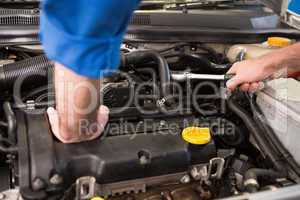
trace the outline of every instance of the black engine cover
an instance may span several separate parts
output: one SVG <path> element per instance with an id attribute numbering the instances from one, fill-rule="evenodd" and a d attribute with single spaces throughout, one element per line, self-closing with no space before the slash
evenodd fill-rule
<path id="1" fill-rule="evenodd" d="M 85 176 L 94 176 L 99 184 L 133 179 L 187 171 L 188 167 L 192 164 L 197 163 L 206 163 L 217 153 L 213 142 L 197 150 L 197 156 L 193 156 L 194 153 L 188 148 L 188 144 L 183 141 L 180 135 L 182 127 L 171 131 L 163 130 L 158 132 L 138 134 L 133 137 L 133 135 L 119 135 L 100 138 L 92 141 L 75 144 L 64 144 L 59 142 L 55 139 L 50 131 L 47 118 L 45 114 L 27 113 L 17 112 L 18 126 L 19 166 L 20 191 L 25 199 L 34 199 L 45 196 L 48 191 L 54 192 L 53 186 L 49 180 L 54 174 L 58 174 L 62 177 L 63 181 L 60 188 L 67 188 L 80 177 Z M 167 123 L 175 119 L 171 119 L 166 120 Z M 191 160 L 193 158 L 198 160 Z"/>

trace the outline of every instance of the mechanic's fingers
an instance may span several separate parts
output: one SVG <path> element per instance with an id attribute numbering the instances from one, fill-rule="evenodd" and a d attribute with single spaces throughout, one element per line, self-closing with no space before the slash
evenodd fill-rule
<path id="1" fill-rule="evenodd" d="M 47 110 L 48 117 L 51 128 L 53 133 L 57 133 L 59 129 L 59 125 L 58 114 L 56 110 L 52 107 L 49 107 Z"/>
<path id="2" fill-rule="evenodd" d="M 263 82 L 254 82 L 256 83 L 252 83 L 249 89 L 250 92 L 254 92 L 259 91 L 265 88 L 265 83 Z"/>
<path id="3" fill-rule="evenodd" d="M 238 76 L 234 76 L 234 77 L 227 81 L 226 85 L 228 89 L 232 91 L 236 89 L 239 85 L 243 83 L 243 82 Z"/>
<path id="4" fill-rule="evenodd" d="M 259 83 L 258 82 L 255 82 L 251 83 L 251 84 L 249 88 L 249 91 L 252 92 L 258 91 L 259 89 Z"/>
<path id="5" fill-rule="evenodd" d="M 240 86 L 240 90 L 245 92 L 249 91 L 250 84 L 249 83 L 245 83 Z"/>
<path id="6" fill-rule="evenodd" d="M 102 104 L 98 110 L 97 121 L 100 126 L 100 130 L 98 131 L 102 132 L 104 129 L 106 124 L 107 124 L 109 117 L 109 108 L 103 105 Z"/>
<path id="7" fill-rule="evenodd" d="M 60 129 L 59 118 L 58 112 L 52 107 L 49 107 L 47 110 L 48 117 L 52 132 L 56 138 L 60 141 L 64 143 L 70 143 L 79 142 L 79 140 L 74 139 L 70 138 L 66 139 L 67 138 L 63 137 Z"/>
<path id="8" fill-rule="evenodd" d="M 53 107 L 49 107 L 47 110 L 48 117 L 50 125 L 52 132 L 55 136 L 56 137 L 61 141 L 63 142 L 67 142 L 60 136 L 59 129 L 59 117 L 57 112 Z"/>
<path id="9" fill-rule="evenodd" d="M 259 82 L 259 86 L 258 90 L 261 90 L 265 88 L 266 87 L 265 82 Z"/>
<path id="10" fill-rule="evenodd" d="M 95 126 L 92 124 L 90 125 L 89 130 L 89 137 L 86 137 L 85 140 L 92 140 L 100 136 L 102 132 L 103 132 L 106 125 L 108 121 L 109 117 L 109 111 L 108 107 L 101 105 L 98 110 L 97 117 L 97 122 L 96 120 L 97 125 Z"/>
<path id="11" fill-rule="evenodd" d="M 61 134 L 59 124 L 59 116 L 57 111 L 52 107 L 48 108 L 47 111 L 48 116 L 50 125 L 53 133 L 57 139 L 64 143 L 73 143 L 83 141 L 91 140 L 96 138 L 100 136 L 104 129 L 106 124 L 107 124 L 109 116 L 109 109 L 105 106 L 100 106 L 98 110 L 97 117 L 97 127 L 92 124 L 89 125 L 91 126 L 87 129 L 91 132 L 89 133 L 84 133 L 86 134 L 90 134 L 92 135 L 87 135 L 81 139 L 77 138 L 71 139 L 73 138 L 67 139 L 65 139 Z M 93 128 L 94 127 L 97 129 L 93 130 Z"/>

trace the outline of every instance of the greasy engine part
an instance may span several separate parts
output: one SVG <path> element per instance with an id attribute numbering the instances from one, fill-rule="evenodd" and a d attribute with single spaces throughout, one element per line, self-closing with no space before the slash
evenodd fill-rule
<path id="1" fill-rule="evenodd" d="M 215 183 L 226 183 L 221 180 L 225 167 L 225 162 L 223 158 L 217 157 L 210 160 L 209 164 L 192 165 L 187 172 L 183 172 L 152 177 L 143 178 L 126 181 L 117 182 L 106 184 L 97 184 L 95 177 L 87 176 L 81 177 L 76 180 L 76 184 L 71 186 L 65 194 L 63 198 L 66 199 L 90 199 L 96 196 L 101 196 L 107 199 L 144 199 L 153 198 L 164 199 L 191 198 L 197 200 L 210 199 L 213 197 L 217 196 L 217 188 L 215 188 Z M 218 168 L 215 170 L 210 170 L 213 168 Z M 226 185 L 223 187 L 229 189 Z M 171 192 L 172 190 L 176 190 L 176 192 Z"/>
<path id="2" fill-rule="evenodd" d="M 166 103 L 170 102 L 170 99 L 172 95 L 172 88 L 170 82 L 171 82 L 171 78 L 170 71 L 168 63 L 165 58 L 158 53 L 158 52 L 150 50 L 141 50 L 137 51 L 134 51 L 123 55 L 121 61 L 121 66 L 136 65 L 153 61 L 157 64 L 158 74 L 159 74 L 160 86 L 160 95 L 161 97 L 160 102 Z"/>
<path id="3" fill-rule="evenodd" d="M 20 85 L 21 83 L 23 88 L 27 83 L 27 86 L 37 82 L 44 83 L 48 83 L 46 82 L 49 72 L 51 72 L 53 67 L 53 63 L 46 58 L 46 56 L 42 55 L 43 56 L 38 56 L 14 63 L 4 65 L 0 67 L 0 91 L 12 90 L 15 85 L 17 80 L 18 80 Z"/>
<path id="4" fill-rule="evenodd" d="M 257 192 L 259 188 L 258 178 L 261 177 L 266 177 L 270 179 L 283 178 L 284 176 L 277 172 L 273 170 L 264 169 L 252 168 L 248 170 L 247 171 L 244 176 L 244 185 L 246 189 L 247 192 L 252 193 Z"/>
<path id="5" fill-rule="evenodd" d="M 62 144 L 51 133 L 45 110 L 48 106 L 54 106 L 52 86 L 36 81 L 34 74 L 42 71 L 45 75 L 54 65 L 43 56 L 27 59 L 21 58 L 9 68 L 5 65 L 6 74 L 11 75 L 3 78 L 2 82 L 6 84 L 2 90 L 9 94 L 9 90 L 18 76 L 22 78 L 24 71 L 33 85 L 28 84 L 19 98 L 25 101 L 23 105 L 5 98 L 3 121 L 0 124 L 1 137 L 0 150 L 7 159 L 11 176 L 10 186 L 19 188 L 23 199 L 58 199 L 62 198 L 68 200 L 81 196 L 77 199 L 90 199 L 96 196 L 100 196 L 112 200 L 163 200 L 175 200 L 179 199 L 200 200 L 228 197 L 245 191 L 244 182 L 253 183 L 253 175 L 245 174 L 247 170 L 257 168 L 264 170 L 274 170 L 270 162 L 277 159 L 276 155 L 264 157 L 265 153 L 270 153 L 263 148 L 259 142 L 257 146 L 253 145 L 249 139 L 249 129 L 252 133 L 255 126 L 250 115 L 242 111 L 229 101 L 220 97 L 221 89 L 223 85 L 219 80 L 215 81 L 209 80 L 207 86 L 195 91 L 196 85 L 204 82 L 199 80 L 194 80 L 183 82 L 172 80 L 169 72 L 189 71 L 189 67 L 196 67 L 189 72 L 204 74 L 203 67 L 200 60 L 205 60 L 206 54 L 198 54 L 204 57 L 195 57 L 196 51 L 179 63 L 175 55 L 163 53 L 159 51 L 138 51 L 122 55 L 124 60 L 127 55 L 127 61 L 114 76 L 105 78 L 102 85 L 103 103 L 110 107 L 110 119 L 101 137 L 92 141 L 76 144 Z M 207 144 L 193 146 L 184 141 L 180 134 L 187 127 L 201 127 L 209 128 L 211 139 Z M 175 99 L 182 88 L 182 105 L 176 101 L 173 105 L 183 106 L 174 112 L 169 109 L 162 110 L 157 101 L 171 95 Z M 263 178 L 258 174 L 259 187 L 255 185 L 248 191 L 259 191 L 271 184 L 279 185 L 277 180 L 271 179 L 266 183 L 259 179 Z M 217 70 L 208 69 L 207 73 L 213 75 L 220 74 L 229 66 L 225 60 L 214 66 Z M 200 96 L 192 105 L 185 101 L 192 96 L 194 91 Z M 140 93 L 138 104 L 134 102 L 130 103 L 130 97 Z M 246 108 L 244 98 L 237 98 L 242 108 Z M 192 57 L 198 65 L 190 66 L 188 61 Z M 149 71 L 160 72 L 159 76 L 149 76 Z M 177 62 L 183 68 L 174 68 L 173 62 Z M 178 84 L 180 88 L 166 87 L 170 84 Z M 237 160 L 241 154 L 250 159 Z M 150 84 L 140 90 L 136 89 L 145 83 Z M 225 107 L 226 101 L 230 110 L 222 109 L 223 103 Z M 204 114 L 206 110 L 214 110 L 213 114 Z M 91 190 L 86 189 L 92 184 Z M 159 84 L 154 89 L 153 84 Z M 152 110 L 156 112 L 142 112 Z M 152 96 L 154 100 L 148 101 Z M 205 99 L 209 94 L 211 98 Z M 208 55 L 207 60 L 212 60 Z M 199 110 L 195 104 L 199 104 Z M 284 172 L 283 177 L 287 180 Z M 258 150 L 262 149 L 263 153 Z"/>
<path id="6" fill-rule="evenodd" d="M 133 194 L 125 195 L 125 198 L 128 198 L 134 200 L 149 200 L 147 199 L 156 200 L 166 199 L 179 200 L 190 200 L 209 199 L 213 196 L 212 195 L 209 191 L 201 191 L 201 189 L 197 183 L 192 184 L 184 185 L 179 184 L 175 185 L 163 186 L 159 188 L 154 189 L 145 194 Z M 111 197 L 113 198 L 108 198 L 108 200 L 119 200 L 122 198 L 116 197 Z"/>
<path id="7" fill-rule="evenodd" d="M 213 192 L 208 189 L 202 187 L 196 182 L 192 183 L 182 184 L 179 182 L 174 182 L 166 184 L 162 184 L 158 187 L 153 186 L 155 187 L 150 188 L 147 192 L 132 193 L 128 194 L 124 193 L 125 194 L 121 195 L 123 193 L 106 198 L 108 200 L 122 200 L 126 199 L 135 200 L 160 200 L 164 199 L 181 200 L 207 200 L 212 199 L 213 195 L 212 193 Z"/>
<path id="8" fill-rule="evenodd" d="M 233 112 L 242 119 L 246 126 L 250 131 L 255 139 L 259 146 L 268 157 L 271 161 L 275 169 L 284 174 L 286 174 L 286 169 L 284 166 L 283 160 L 279 158 L 278 153 L 275 149 L 275 147 L 271 146 L 265 139 L 263 133 L 262 135 L 260 127 L 256 125 L 256 123 L 252 118 L 248 112 L 242 107 L 231 97 L 228 102 L 228 106 L 231 110 Z"/>
<path id="9" fill-rule="evenodd" d="M 38 197 L 46 197 L 49 191 L 53 193 L 58 192 L 74 183 L 77 178 L 84 176 L 95 176 L 98 183 L 108 183 L 145 177 L 156 176 L 178 172 L 183 172 L 188 170 L 189 166 L 193 163 L 202 164 L 209 163 L 210 159 L 216 156 L 216 148 L 213 141 L 193 151 L 189 146 L 181 137 L 181 129 L 173 130 L 163 130 L 159 131 L 133 135 L 119 135 L 108 137 L 104 136 L 100 139 L 79 144 L 64 144 L 55 140 L 48 126 L 47 119 L 44 114 L 28 113 L 22 113 L 17 113 L 18 126 L 17 135 L 19 135 L 18 141 L 19 153 L 19 167 L 20 185 L 21 193 L 25 199 L 34 199 Z M 50 180 L 53 175 L 60 175 L 63 181 L 57 185 L 51 184 Z"/>
<path id="10" fill-rule="evenodd" d="M 105 105 L 110 108 L 124 108 L 126 105 L 127 107 L 131 106 L 133 100 L 132 97 L 134 94 L 134 88 L 133 84 L 128 81 L 124 82 L 118 83 L 109 83 L 105 85 L 101 91 L 101 95 L 103 99 L 103 105 Z"/>

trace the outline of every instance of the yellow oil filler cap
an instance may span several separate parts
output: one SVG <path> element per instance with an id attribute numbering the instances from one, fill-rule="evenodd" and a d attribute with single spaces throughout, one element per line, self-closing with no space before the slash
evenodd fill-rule
<path id="1" fill-rule="evenodd" d="M 104 198 L 98 197 L 95 197 L 91 198 L 91 200 L 106 200 Z"/>
<path id="2" fill-rule="evenodd" d="M 269 37 L 267 41 L 267 42 L 269 46 L 278 47 L 284 47 L 288 46 L 292 44 L 292 40 L 287 38 L 281 37 Z"/>
<path id="3" fill-rule="evenodd" d="M 191 144 L 198 145 L 202 145 L 207 144 L 211 141 L 211 137 L 210 130 L 209 128 L 193 127 L 186 127 L 182 132 L 182 138 L 187 142 Z"/>

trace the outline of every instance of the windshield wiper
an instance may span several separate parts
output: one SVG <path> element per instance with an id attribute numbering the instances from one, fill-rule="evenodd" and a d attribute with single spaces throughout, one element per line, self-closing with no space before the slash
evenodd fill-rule
<path id="1" fill-rule="evenodd" d="M 212 8 L 216 8 L 233 7 L 236 5 L 245 5 L 250 3 L 248 2 L 256 2 L 256 6 L 258 1 L 254 0 L 241 0 L 243 1 L 237 0 L 155 0 L 146 0 L 141 3 L 140 9 L 155 9 L 176 10 L 195 9 Z"/>
<path id="2" fill-rule="evenodd" d="M 233 1 L 231 0 L 213 0 L 209 1 L 205 0 L 195 0 L 193 1 L 178 2 L 167 4 L 166 4 L 164 8 L 167 10 L 175 10 L 192 9 L 204 8 L 213 7 L 217 7 L 221 5 L 227 4 L 228 6 L 228 3 L 233 3 Z"/>

